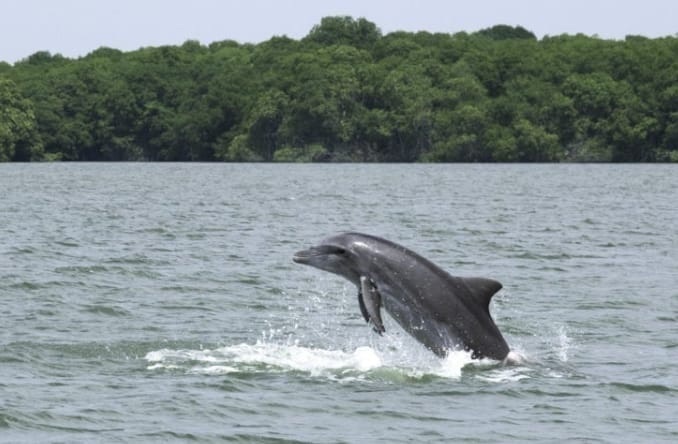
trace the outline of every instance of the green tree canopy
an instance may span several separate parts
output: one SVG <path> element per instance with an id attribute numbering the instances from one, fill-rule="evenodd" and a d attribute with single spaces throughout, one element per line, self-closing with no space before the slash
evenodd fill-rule
<path id="1" fill-rule="evenodd" d="M 129 53 L 103 46 L 76 60 L 40 51 L 13 65 L 0 62 L 0 161 L 24 160 L 275 161 L 443 161 L 447 162 L 678 161 L 678 37 L 650 39 L 632 35 L 619 42 L 581 35 L 561 35 L 537 39 L 533 33 L 519 26 L 498 25 L 473 33 L 394 32 L 383 35 L 377 25 L 363 18 L 325 17 L 300 41 L 281 35 L 255 45 L 227 40 L 205 44 L 190 39 L 179 46 L 146 47 Z"/>
<path id="2" fill-rule="evenodd" d="M 317 43 L 323 45 L 346 45 L 353 46 L 357 48 L 368 48 L 374 45 L 378 41 L 381 36 L 381 32 L 375 24 L 363 18 L 355 19 L 348 16 L 338 16 L 336 17 L 326 17 L 322 19 L 320 24 L 314 27 L 306 37 L 305 41 Z"/>
<path id="3" fill-rule="evenodd" d="M 42 148 L 36 126 L 32 105 L 29 101 L 22 97 L 13 82 L 0 77 L 0 161 L 20 161 L 39 160 L 42 155 Z"/>
<path id="4" fill-rule="evenodd" d="M 478 33 L 476 34 L 488 37 L 494 40 L 521 39 L 525 39 L 536 40 L 536 36 L 531 32 L 520 26 L 513 27 L 508 25 L 496 25 L 489 28 L 476 32 Z"/>

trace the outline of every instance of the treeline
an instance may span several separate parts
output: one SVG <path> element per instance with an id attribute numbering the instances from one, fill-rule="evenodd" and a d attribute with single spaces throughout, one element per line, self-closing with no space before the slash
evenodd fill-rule
<path id="1" fill-rule="evenodd" d="M 128 53 L 104 47 L 76 60 L 40 51 L 13 65 L 0 62 L 0 161 L 58 160 L 241 161 L 461 161 L 465 162 L 650 161 L 678 161 L 678 37 L 653 39 L 631 36 L 619 42 L 581 35 L 538 38 L 524 28 L 499 25 L 476 33 L 443 34 L 396 32 L 384 35 L 373 22 L 347 17 L 327 17 L 300 41 L 278 36 L 257 45 L 225 41 L 204 45 L 192 40 L 178 46 L 144 48 Z"/>

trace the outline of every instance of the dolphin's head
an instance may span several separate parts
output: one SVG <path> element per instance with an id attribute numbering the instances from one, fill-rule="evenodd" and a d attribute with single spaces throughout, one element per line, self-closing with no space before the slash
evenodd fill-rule
<path id="1" fill-rule="evenodd" d="M 358 285 L 360 281 L 362 259 L 359 251 L 364 248 L 365 244 L 356 240 L 354 235 L 348 234 L 340 234 L 324 240 L 320 244 L 305 250 L 299 251 L 293 255 L 293 262 L 307 265 L 339 275 Z"/>

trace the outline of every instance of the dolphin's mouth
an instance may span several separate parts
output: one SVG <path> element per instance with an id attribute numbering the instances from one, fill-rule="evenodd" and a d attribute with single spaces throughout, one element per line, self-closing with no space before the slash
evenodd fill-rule
<path id="1" fill-rule="evenodd" d="M 299 251 L 294 254 L 292 259 L 295 263 L 306 264 L 310 261 L 310 258 L 315 255 L 314 254 L 313 250 L 308 249 L 310 250 L 303 250 Z"/>
<path id="2" fill-rule="evenodd" d="M 293 259 L 294 262 L 304 264 L 310 264 L 316 258 L 335 256 L 346 254 L 346 249 L 340 247 L 329 245 L 322 245 L 320 246 L 315 246 L 308 249 L 299 251 L 294 254 Z"/>

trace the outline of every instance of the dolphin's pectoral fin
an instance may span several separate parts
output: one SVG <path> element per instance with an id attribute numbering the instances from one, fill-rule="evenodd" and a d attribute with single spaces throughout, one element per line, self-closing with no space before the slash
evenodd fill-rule
<path id="1" fill-rule="evenodd" d="M 358 294 L 358 298 L 359 304 L 360 309 L 365 321 L 369 323 L 370 317 L 368 313 L 364 303 L 362 291 L 360 290 Z"/>
<path id="2" fill-rule="evenodd" d="M 360 280 L 361 286 L 361 290 L 359 294 L 359 300 L 362 313 L 368 323 L 369 322 L 372 326 L 374 331 L 381 335 L 385 330 L 380 314 L 381 302 L 381 296 L 373 282 L 365 276 L 361 276 Z"/>

